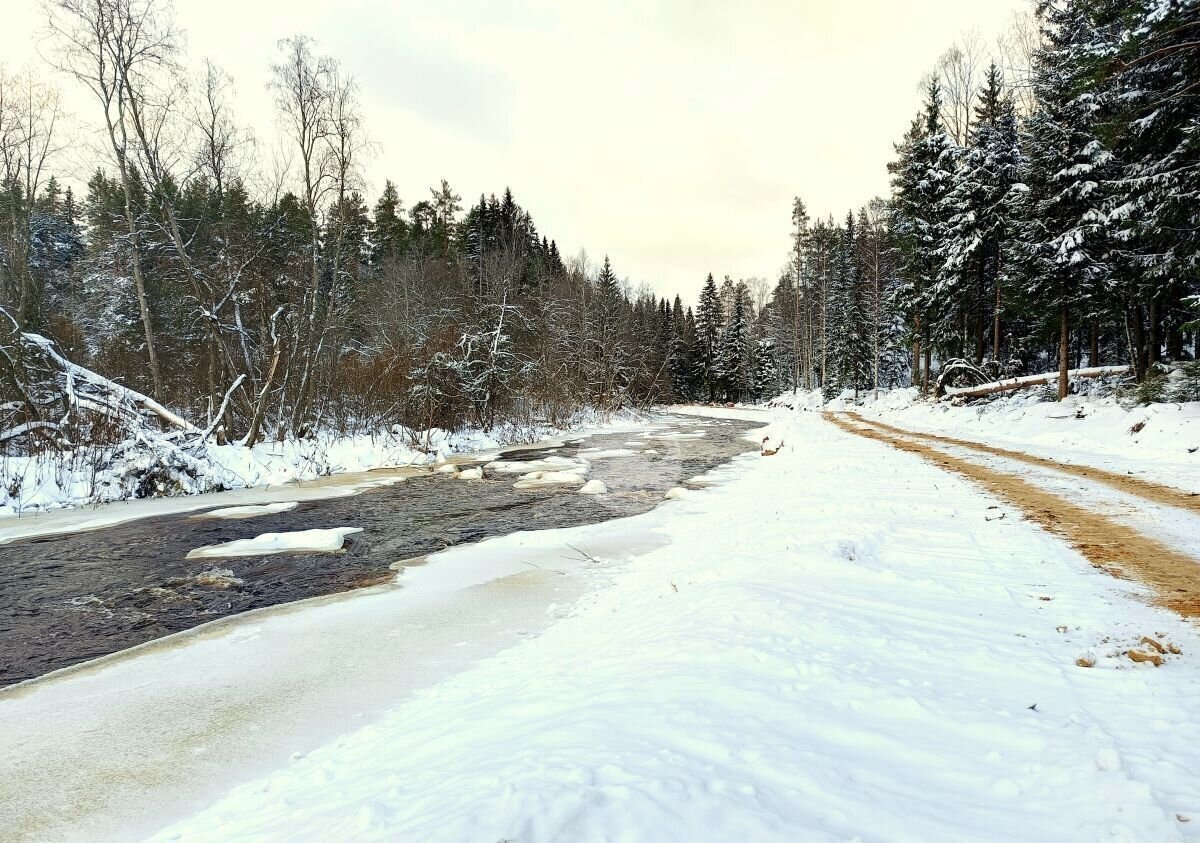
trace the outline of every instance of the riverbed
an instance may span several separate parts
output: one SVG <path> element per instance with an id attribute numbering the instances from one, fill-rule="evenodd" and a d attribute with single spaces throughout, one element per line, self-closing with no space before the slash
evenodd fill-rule
<path id="1" fill-rule="evenodd" d="M 659 416 L 648 430 L 604 434 L 454 460 L 457 468 L 483 467 L 483 479 L 467 481 L 435 470 L 405 468 L 376 472 L 378 484 L 352 496 L 296 502 L 293 509 L 241 519 L 207 517 L 208 510 L 141 519 L 103 529 L 27 538 L 0 547 L 0 685 L 9 685 L 246 611 L 383 583 L 395 578 L 397 565 L 446 548 L 519 531 L 576 526 L 641 513 L 660 503 L 665 492 L 747 450 L 745 422 Z M 188 559 L 194 549 L 271 533 L 335 527 L 360 528 L 338 553 L 290 552 L 243 558 Z M 547 459 L 587 466 L 583 479 L 603 482 L 607 494 L 577 495 L 580 483 L 521 489 L 513 488 L 520 475 L 504 463 L 533 463 Z"/>

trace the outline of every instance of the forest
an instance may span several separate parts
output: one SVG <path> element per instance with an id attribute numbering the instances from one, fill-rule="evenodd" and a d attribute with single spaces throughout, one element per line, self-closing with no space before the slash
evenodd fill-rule
<path id="1" fill-rule="evenodd" d="M 372 201 L 363 174 L 372 145 L 353 74 L 305 35 L 282 39 L 271 71 L 276 124 L 287 158 L 267 156 L 236 116 L 234 82 L 214 63 L 191 66 L 168 5 L 152 0 L 55 0 L 45 6 L 55 68 L 0 73 L 0 288 L 3 401 L 0 444 L 12 454 L 127 437 L 130 421 L 150 417 L 170 428 L 246 445 L 333 430 L 489 428 L 500 421 L 563 420 L 576 410 L 686 401 L 757 401 L 790 389 L 822 389 L 827 396 L 913 384 L 930 392 L 951 377 L 993 378 L 1059 369 L 1059 397 L 1067 394 L 1069 368 L 1128 363 L 1139 381 L 1153 380 L 1161 365 L 1197 357 L 1196 86 L 1200 86 L 1199 13 L 1193 2 L 1042 0 L 991 50 L 970 34 L 939 59 L 924 84 L 924 97 L 889 166 L 892 191 L 839 218 L 812 219 L 800 198 L 792 205 L 793 248 L 773 290 L 762 279 L 705 279 L 694 307 L 620 279 L 608 258 L 565 257 L 508 188 L 465 202 L 446 180 L 406 202 L 389 181 Z M 87 92 L 101 140 L 82 196 L 56 172 L 68 147 L 60 82 Z"/>
<path id="2" fill-rule="evenodd" d="M 838 220 L 811 221 L 801 199 L 794 202 L 794 251 L 772 295 L 766 327 L 786 388 L 823 388 L 827 395 L 909 384 L 930 392 L 943 375 L 990 379 L 1058 369 L 1058 397 L 1069 391 L 1067 371 L 1081 366 L 1128 365 L 1148 398 L 1163 398 L 1163 364 L 1188 365 L 1192 384 L 1200 345 L 1198 322 L 1197 133 L 1200 117 L 1195 105 L 1200 79 L 1200 4 L 1170 0 L 1039 0 L 1032 15 L 1019 16 L 994 50 L 970 33 L 946 52 L 926 81 L 924 101 L 894 151 L 890 195 Z"/>
<path id="3" fill-rule="evenodd" d="M 371 145 L 354 78 L 305 35 L 282 39 L 271 72 L 277 130 L 284 140 L 286 161 L 271 160 L 234 117 L 235 90 L 229 77 L 211 62 L 191 74 L 169 6 L 153 0 L 58 0 L 48 5 L 48 29 L 60 72 L 0 74 L 0 152 L 3 174 L 0 273 L 4 392 L 3 445 L 16 453 L 126 436 L 130 422 L 148 417 L 178 430 L 245 444 L 310 435 L 321 428 L 356 434 L 402 425 L 416 429 L 490 428 L 499 421 L 564 420 L 582 406 L 604 409 L 671 400 L 670 324 L 683 324 L 682 310 L 620 279 L 607 259 L 597 268 L 584 253 L 566 260 L 507 188 L 467 206 L 446 180 L 406 205 L 390 181 L 369 204 L 362 169 Z M 60 78 L 89 92 L 104 143 L 82 197 L 53 172 L 71 138 L 64 136 Z"/>

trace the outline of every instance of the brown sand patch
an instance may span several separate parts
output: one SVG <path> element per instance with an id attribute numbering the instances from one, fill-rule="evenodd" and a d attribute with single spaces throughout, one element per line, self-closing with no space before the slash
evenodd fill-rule
<path id="1" fill-rule="evenodd" d="M 1031 520 L 1066 540 L 1095 566 L 1117 577 L 1128 576 L 1146 584 L 1155 591 L 1161 604 L 1185 616 L 1200 616 L 1200 562 L 1134 530 L 1056 496 L 1018 478 L 945 453 L 918 442 L 909 441 L 872 427 L 862 427 L 827 412 L 824 417 L 842 430 L 890 445 L 900 450 L 918 455 L 943 469 L 965 477 L 1019 509 Z"/>

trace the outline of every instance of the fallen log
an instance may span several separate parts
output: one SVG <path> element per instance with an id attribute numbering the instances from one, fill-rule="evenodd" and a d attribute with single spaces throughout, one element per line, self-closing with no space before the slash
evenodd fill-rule
<path id="1" fill-rule="evenodd" d="M 959 398 L 973 398 L 1055 382 L 1059 377 L 1059 372 L 1055 371 L 1043 374 L 1025 376 L 987 383 L 969 387 L 955 388 L 946 388 L 943 394 L 937 396 L 939 400 L 949 400 Z M 1068 379 L 1085 378 L 1092 378 L 1123 374 L 1129 371 L 1129 366 L 1102 366 L 1069 370 Z"/>

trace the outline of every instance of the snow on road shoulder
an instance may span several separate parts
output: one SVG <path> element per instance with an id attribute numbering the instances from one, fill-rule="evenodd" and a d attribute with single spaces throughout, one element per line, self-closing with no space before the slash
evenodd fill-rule
<path id="1" fill-rule="evenodd" d="M 917 458 L 836 430 L 809 413 L 774 427 L 789 445 L 771 459 L 745 454 L 721 472 L 728 483 L 690 495 L 653 513 L 663 544 L 608 569 L 613 581 L 541 634 L 419 694 L 378 722 L 231 792 L 221 801 L 154 838 L 173 841 L 326 840 L 553 840 L 766 841 L 871 839 L 992 841 L 1177 840 L 1200 821 L 1200 716 L 1193 703 L 1200 691 L 1200 634 L 1175 616 L 1139 601 L 1137 588 L 1094 570 L 1071 549 L 1016 516 L 997 520 L 995 501 Z M 1182 649 L 1159 669 L 1120 656 L 1145 635 Z M 1075 666 L 1083 654 L 1096 655 L 1094 668 Z"/>

